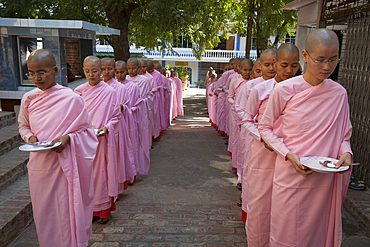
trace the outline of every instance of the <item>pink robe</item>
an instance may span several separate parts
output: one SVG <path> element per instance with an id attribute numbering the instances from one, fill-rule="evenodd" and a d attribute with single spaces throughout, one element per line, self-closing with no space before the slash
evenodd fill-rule
<path id="1" fill-rule="evenodd" d="M 300 157 L 311 156 L 324 156 L 338 159 L 342 154 L 347 152 L 352 153 L 350 146 L 350 140 L 352 128 L 349 117 L 349 109 L 346 89 L 328 78 L 315 87 L 305 81 L 301 75 L 285 81 L 276 85 L 269 99 L 266 109 L 258 127 L 261 136 L 278 154 L 275 164 L 275 171 L 273 181 L 271 212 L 270 246 L 340 246 L 342 238 L 342 206 L 348 186 L 350 175 L 350 171 L 344 174 L 332 173 L 321 173 L 315 172 L 310 176 L 306 178 L 297 173 L 291 163 L 285 159 L 287 153 L 292 152 Z M 280 141 L 273 131 L 274 122 L 280 117 L 282 122 L 282 135 L 284 142 Z"/>
<path id="2" fill-rule="evenodd" d="M 148 123 L 147 130 L 146 128 L 144 135 L 146 133 L 149 146 L 149 148 L 152 144 L 152 125 L 153 123 L 152 118 L 151 105 L 152 89 L 151 85 L 149 81 L 146 77 L 139 75 L 138 75 L 134 77 L 127 76 L 127 80 L 128 79 L 132 81 L 138 85 L 140 89 L 140 94 L 141 98 L 145 104 L 146 116 Z"/>
<path id="3" fill-rule="evenodd" d="M 224 91 L 226 94 L 226 98 L 224 102 L 225 106 L 225 131 L 228 136 L 230 136 L 231 127 L 230 126 L 230 120 L 231 122 L 230 115 L 231 106 L 229 103 L 227 99 L 229 92 L 229 88 L 232 81 L 237 78 L 241 77 L 241 75 L 240 74 L 235 72 L 236 73 L 231 74 L 227 80 L 225 85 L 224 87 Z"/>
<path id="4" fill-rule="evenodd" d="M 155 70 L 151 73 L 150 73 L 154 78 L 156 82 L 158 91 L 157 89 L 158 98 L 157 96 L 158 112 L 160 124 L 160 129 L 161 131 L 165 131 L 167 128 L 166 124 L 165 111 L 164 104 L 165 100 L 164 89 L 163 90 L 164 85 L 163 80 L 165 80 L 165 77 L 160 73 L 156 70 Z"/>
<path id="5" fill-rule="evenodd" d="M 253 87 L 249 96 L 243 119 L 243 128 L 255 139 L 252 148 L 252 154 L 248 164 L 248 177 L 247 181 L 248 187 L 248 196 L 247 207 L 248 215 L 246 225 L 246 230 L 248 241 L 248 245 L 253 246 L 269 246 L 270 228 L 271 200 L 273 181 L 274 167 L 277 153 L 267 150 L 261 140 L 255 118 L 257 114 L 259 119 L 263 116 L 269 97 L 276 84 L 275 78 L 263 82 Z M 281 137 L 281 130 L 277 129 L 281 126 L 281 121 L 275 121 L 274 130 L 278 137 Z"/>
<path id="6" fill-rule="evenodd" d="M 229 135 L 229 145 L 228 150 L 233 153 L 232 166 L 237 169 L 238 183 L 241 183 L 241 165 L 239 156 L 240 154 L 239 150 L 240 130 L 240 124 L 238 124 L 239 119 L 235 113 L 235 106 L 234 108 L 235 98 L 236 94 L 240 87 L 246 83 L 247 81 L 240 76 L 236 76 L 231 82 L 229 87 L 228 96 L 227 100 L 230 106 L 229 115 L 230 126 Z"/>
<path id="7" fill-rule="evenodd" d="M 40 246 L 45 247 L 53 246 L 80 247 L 88 246 L 88 241 L 92 233 L 92 222 L 94 191 L 93 178 L 93 160 L 95 156 L 98 142 L 83 99 L 69 89 L 58 84 L 44 91 L 34 89 L 23 96 L 18 119 L 19 125 L 19 131 L 23 140 L 27 142 L 30 136 L 34 135 L 41 141 L 48 141 L 67 134 L 70 136 L 70 142 L 60 154 L 53 151 L 30 153 L 30 158 L 27 165 L 33 214 Z"/>
<path id="8" fill-rule="evenodd" d="M 225 107 L 226 105 L 225 100 L 226 102 L 227 95 L 225 92 L 225 86 L 229 76 L 236 72 L 233 70 L 229 70 L 222 75 L 216 83 L 216 88 L 219 95 L 218 94 L 217 107 L 217 111 L 218 129 L 221 133 L 226 131 L 226 111 Z"/>
<path id="9" fill-rule="evenodd" d="M 138 174 L 146 175 L 149 169 L 150 165 L 150 161 L 149 146 L 144 144 L 146 143 L 142 140 L 144 136 L 141 133 L 141 129 L 143 128 L 142 123 L 141 125 L 143 117 L 141 113 L 145 112 L 141 109 L 145 106 L 143 101 L 140 98 L 140 90 L 139 86 L 127 79 L 121 82 L 127 89 L 130 96 L 129 107 L 133 117 L 133 123 L 129 122 L 133 142 L 133 146 L 135 157 L 136 162 L 135 163 L 136 170 Z"/>
<path id="10" fill-rule="evenodd" d="M 151 102 L 152 122 L 153 120 L 152 129 L 152 136 L 155 138 L 159 137 L 160 133 L 161 126 L 160 125 L 160 119 L 158 106 L 158 102 L 157 98 L 159 97 L 158 94 L 158 87 L 156 82 L 153 76 L 147 72 L 142 75 L 142 76 L 146 77 L 149 81 L 151 85 L 152 90 L 151 93 Z"/>
<path id="11" fill-rule="evenodd" d="M 126 87 L 113 78 L 106 83 L 110 86 L 114 88 L 117 93 L 117 105 L 122 105 L 121 116 L 118 128 L 118 171 L 118 194 L 123 193 L 125 186 L 125 181 L 130 183 L 134 182 L 134 178 L 137 174 L 135 164 L 135 158 L 133 148 L 133 140 L 134 136 L 133 129 L 130 129 L 130 126 L 134 126 L 134 121 L 131 110 L 131 107 L 129 106 L 130 96 Z"/>
<path id="12" fill-rule="evenodd" d="M 164 86 L 165 98 L 166 98 L 165 100 L 166 118 L 166 122 L 167 127 L 169 127 L 171 123 L 172 119 L 171 117 L 172 113 L 171 107 L 172 101 L 172 84 L 170 79 L 165 77 L 165 88 Z"/>
<path id="13" fill-rule="evenodd" d="M 247 211 L 248 193 L 248 187 L 247 183 L 248 173 L 248 162 L 251 156 L 251 152 L 253 141 L 253 137 L 247 133 L 245 129 L 241 128 L 239 143 L 239 150 L 241 150 L 240 156 L 241 160 L 240 160 L 242 167 L 241 171 L 242 183 L 242 202 L 243 200 L 242 208 L 243 218 L 245 219 Z M 264 81 L 263 77 L 260 77 L 249 81 L 239 89 L 236 96 L 235 105 L 235 111 L 240 121 L 243 119 L 244 114 L 250 92 L 254 86 Z"/>
<path id="14" fill-rule="evenodd" d="M 216 95 L 215 94 L 216 90 L 215 83 L 210 83 L 209 86 L 209 91 L 208 91 L 210 95 L 209 96 L 209 114 L 210 122 L 217 127 L 217 110 L 216 112 L 218 96 Z"/>
<path id="15" fill-rule="evenodd" d="M 136 113 L 140 146 L 139 155 L 139 170 L 136 171 L 140 174 L 147 174 L 150 168 L 150 151 L 149 153 L 152 138 L 149 129 L 150 128 L 149 121 L 148 98 L 151 91 L 151 87 L 149 83 L 146 78 L 138 75 L 134 77 L 127 76 L 127 79 L 132 81 L 139 87 L 140 91 L 140 99 L 135 113 Z M 144 153 L 144 156 L 140 156 L 140 153 Z"/>
<path id="16" fill-rule="evenodd" d="M 171 121 L 176 118 L 178 114 L 177 113 L 177 86 L 175 82 L 172 78 L 169 78 L 169 79 L 171 82 L 171 113 L 170 117 Z"/>
<path id="17" fill-rule="evenodd" d="M 181 116 L 184 116 L 183 104 L 182 91 L 182 83 L 180 79 L 181 78 L 175 77 L 172 79 L 175 81 L 177 88 L 177 114 Z"/>
<path id="18" fill-rule="evenodd" d="M 119 105 L 117 105 L 117 92 L 103 81 L 101 81 L 98 85 L 92 86 L 87 82 L 79 86 L 74 91 L 85 100 L 86 105 L 92 124 L 95 129 L 99 129 L 105 126 L 108 130 L 108 133 L 104 136 L 98 137 L 99 143 L 93 165 L 94 181 L 94 212 L 99 212 L 109 209 L 113 206 L 112 202 L 112 198 L 116 198 L 118 194 L 117 168 L 118 164 L 118 130 L 119 122 L 121 117 Z"/>

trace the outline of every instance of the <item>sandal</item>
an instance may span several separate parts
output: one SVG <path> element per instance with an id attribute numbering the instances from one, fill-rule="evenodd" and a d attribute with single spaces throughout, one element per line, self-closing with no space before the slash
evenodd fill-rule
<path id="1" fill-rule="evenodd" d="M 109 220 L 109 218 L 100 218 L 99 221 L 100 224 L 106 224 Z"/>
<path id="2" fill-rule="evenodd" d="M 366 189 L 366 185 L 364 181 L 362 181 L 358 180 L 355 176 L 351 175 L 350 182 L 348 187 L 351 189 L 361 191 Z"/>
<path id="3" fill-rule="evenodd" d="M 237 201 L 237 206 L 241 207 L 242 205 L 242 198 L 239 198 Z"/>

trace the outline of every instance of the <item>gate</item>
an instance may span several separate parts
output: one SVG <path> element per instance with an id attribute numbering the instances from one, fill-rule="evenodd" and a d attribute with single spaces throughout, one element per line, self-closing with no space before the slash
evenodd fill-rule
<path id="1" fill-rule="evenodd" d="M 354 155 L 355 162 L 360 162 L 361 166 L 354 166 L 353 171 L 354 175 L 362 180 L 366 181 L 369 187 L 370 167 L 370 17 L 369 12 L 362 12 L 348 16 L 344 42 L 339 71 L 339 83 L 345 87 L 348 93 L 348 97 L 350 108 L 350 116 L 353 129 L 351 140 L 351 145 Z"/>

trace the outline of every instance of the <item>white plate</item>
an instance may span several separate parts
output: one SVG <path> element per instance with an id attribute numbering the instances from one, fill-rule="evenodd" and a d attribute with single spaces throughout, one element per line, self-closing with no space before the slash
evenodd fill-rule
<path id="1" fill-rule="evenodd" d="M 98 130 L 100 129 L 94 129 L 96 136 L 98 136 L 104 134 L 104 131 L 100 131 L 98 134 Z"/>
<path id="2" fill-rule="evenodd" d="M 314 171 L 322 173 L 333 173 L 345 171 L 349 169 L 349 166 L 342 166 L 337 169 L 335 168 L 329 168 L 319 163 L 319 161 L 326 161 L 326 160 L 335 162 L 335 163 L 339 161 L 336 159 L 319 156 L 309 156 L 307 157 L 302 157 L 300 160 L 302 164 L 311 169 Z"/>
<path id="3" fill-rule="evenodd" d="M 42 152 L 47 151 L 60 145 L 61 145 L 61 142 L 58 142 L 54 143 L 54 145 L 46 147 L 47 144 L 48 146 L 51 142 L 52 141 L 45 142 L 45 141 L 43 142 L 37 142 L 37 145 L 31 144 L 26 144 L 19 147 L 20 152 L 21 151 L 32 152 Z"/>

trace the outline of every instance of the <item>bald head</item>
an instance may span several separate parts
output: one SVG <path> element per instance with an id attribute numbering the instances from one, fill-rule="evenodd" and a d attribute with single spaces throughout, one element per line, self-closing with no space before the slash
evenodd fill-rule
<path id="1" fill-rule="evenodd" d="M 38 49 L 40 50 L 36 50 L 31 53 L 27 60 L 27 63 L 40 63 L 44 65 L 47 65 L 47 67 L 51 67 L 49 68 L 56 66 L 56 61 L 53 55 L 49 50 L 43 49 Z"/>
<path id="2" fill-rule="evenodd" d="M 314 52 L 316 47 L 319 46 L 323 46 L 328 47 L 337 46 L 339 49 L 339 43 L 337 35 L 331 30 L 323 28 L 319 29 L 317 29 L 312 32 L 307 36 L 305 46 L 305 50 L 309 52 L 309 53 L 313 53 Z"/>
<path id="3" fill-rule="evenodd" d="M 127 60 L 127 64 L 134 64 L 138 67 L 140 67 L 140 63 L 139 63 L 138 59 L 134 58 L 130 58 Z"/>
<path id="4" fill-rule="evenodd" d="M 271 57 L 276 57 L 276 51 L 272 49 L 267 49 L 263 51 L 260 56 L 260 62 L 263 63 L 266 58 L 269 59 Z"/>
<path id="5" fill-rule="evenodd" d="M 289 43 L 283 43 L 278 49 L 276 53 L 276 60 L 279 61 L 280 59 L 288 54 L 294 54 L 299 60 L 299 51 L 297 47 L 293 44 Z"/>
<path id="6" fill-rule="evenodd" d="M 248 59 L 242 59 L 240 63 L 240 67 L 248 66 L 249 65 L 253 67 L 253 63 L 252 60 Z"/>
<path id="7" fill-rule="evenodd" d="M 113 58 L 106 57 L 102 59 L 101 62 L 103 64 L 109 65 L 113 67 L 114 68 L 115 66 L 115 62 Z"/>
<path id="8" fill-rule="evenodd" d="M 117 61 L 115 63 L 116 68 L 117 67 L 122 67 L 126 69 L 127 69 L 127 66 L 125 62 L 121 60 Z"/>
<path id="9" fill-rule="evenodd" d="M 143 59 L 141 59 L 140 62 L 142 66 L 145 65 L 143 66 L 147 66 L 147 61 Z"/>
<path id="10" fill-rule="evenodd" d="M 150 67 L 148 66 L 154 67 L 153 61 L 149 60 L 148 62 L 147 60 L 147 66 Z"/>
<path id="11" fill-rule="evenodd" d="M 85 58 L 83 64 L 85 67 L 86 63 L 93 63 L 98 67 L 100 68 L 101 66 L 101 61 L 98 57 L 94 56 L 89 56 Z"/>

